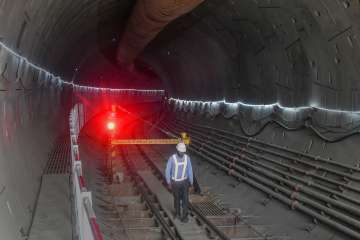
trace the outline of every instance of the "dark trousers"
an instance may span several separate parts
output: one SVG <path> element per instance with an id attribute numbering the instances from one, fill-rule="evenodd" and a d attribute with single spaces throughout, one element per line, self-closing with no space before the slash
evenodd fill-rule
<path id="1" fill-rule="evenodd" d="M 174 201 L 175 215 L 180 217 L 183 219 L 187 218 L 188 214 L 189 193 L 189 185 L 190 185 L 188 180 L 183 180 L 185 181 L 172 181 L 172 189 L 174 197 Z M 182 213 L 181 215 L 181 211 L 182 209 Z"/>

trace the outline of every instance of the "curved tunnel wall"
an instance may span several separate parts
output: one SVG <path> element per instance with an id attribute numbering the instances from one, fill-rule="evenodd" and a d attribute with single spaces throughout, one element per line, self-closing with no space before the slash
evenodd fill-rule
<path id="1" fill-rule="evenodd" d="M 284 1 L 230 1 L 208 0 L 193 11 L 170 24 L 147 49 L 143 56 L 158 72 L 165 82 L 164 86 L 168 87 L 171 96 L 175 97 L 208 100 L 216 100 L 241 101 L 257 104 L 279 102 L 284 106 L 293 106 L 314 105 L 326 108 L 349 110 L 358 110 L 360 105 L 359 82 L 360 49 L 358 36 L 359 30 L 359 3 L 347 1 L 312 1 L 308 0 Z M 37 2 L 20 7 L 14 2 L 4 1 L 3 8 L 4 20 L 7 12 L 16 17 L 16 28 L 8 18 L 3 24 L 8 28 L 14 29 L 12 36 L 5 30 L 2 37 L 9 43 L 19 45 L 19 49 L 27 56 L 57 72 L 71 78 L 77 65 L 91 48 L 105 48 L 119 40 L 119 35 L 132 8 L 133 1 L 100 1 L 87 1 Z M 18 21 L 20 15 L 24 15 L 24 21 Z"/>
<path id="2" fill-rule="evenodd" d="M 176 115 L 185 113 L 190 117 L 202 116 L 206 118 L 213 119 L 219 117 L 236 122 L 242 130 L 242 133 L 247 136 L 257 136 L 268 124 L 275 123 L 284 130 L 293 131 L 308 128 L 324 141 L 331 142 L 338 142 L 344 139 L 360 132 L 360 112 L 340 111 L 311 107 L 289 108 L 284 107 L 279 104 L 255 105 L 245 104 L 241 102 L 231 103 L 224 101 L 207 102 L 201 101 L 189 101 L 170 98 L 167 107 Z"/>
<path id="3" fill-rule="evenodd" d="M 47 163 L 49 152 L 56 138 L 65 126 L 66 114 L 63 107 L 66 92 L 62 92 L 58 85 L 50 80 L 49 75 L 40 72 L 31 67 L 23 60 L 11 54 L 8 50 L 1 46 L 0 51 L 0 100 L 1 104 L 0 121 L 1 128 L 0 135 L 0 225 L 1 239 L 22 239 L 28 235 L 33 215 L 42 175 Z M 47 14 L 46 9 L 32 1 L 26 1 L 25 5 L 23 1 L 0 1 L 0 40 L 18 52 L 40 64 L 44 64 L 48 55 L 45 47 L 47 30 L 45 23 Z"/>
<path id="4" fill-rule="evenodd" d="M 359 31 L 359 3 L 355 1 L 314 1 L 310 0 L 282 1 L 221 1 L 211 0 L 206 2 L 190 14 L 176 21 L 164 31 L 152 45 L 146 56 L 172 88 L 171 92 L 173 97 L 207 100 L 223 100 L 234 101 L 241 100 L 248 103 L 259 104 L 279 102 L 285 107 L 314 105 L 326 108 L 349 110 L 355 110 L 360 108 L 359 76 L 360 56 Z"/>
<path id="5" fill-rule="evenodd" d="M 359 33 L 359 1 L 331 1 L 296 0 L 292 1 L 244 0 L 240 1 L 208 0 L 194 11 L 170 24 L 147 49 L 142 56 L 158 72 L 171 96 L 192 99 L 241 101 L 260 104 L 278 102 L 289 107 L 314 104 L 321 107 L 348 110 L 360 110 L 359 73 L 360 58 Z M 25 235 L 29 226 L 41 174 L 46 162 L 50 144 L 56 135 L 57 121 L 61 113 L 61 91 L 45 81 L 49 76 L 24 69 L 20 62 L 0 49 L 0 93 L 2 106 L 1 117 L 1 150 L 0 199 L 1 207 L 0 230 L 8 239 L 18 239 Z M 118 36 L 133 5 L 133 1 L 68 0 L 62 1 L 40 1 L 2 0 L 0 4 L 0 40 L 33 61 L 68 79 L 73 76 L 74 70 L 89 50 L 95 47 L 103 49 L 116 44 Z"/>
<path id="6" fill-rule="evenodd" d="M 224 98 L 229 101 L 239 100 L 256 104 L 279 102 L 284 106 L 314 105 L 326 108 L 349 110 L 358 110 L 360 105 L 359 82 L 360 49 L 359 40 L 359 3 L 348 1 L 313 1 L 307 0 L 285 1 L 229 1 L 207 0 L 192 12 L 170 24 L 148 48 L 143 57 L 157 69 L 169 88 L 170 95 L 174 97 L 213 100 L 220 100 Z M 38 1 L 20 5 L 18 1 L 2 1 L 1 38 L 34 61 L 70 78 L 76 65 L 91 47 L 103 47 L 119 40 L 118 36 L 132 7 L 131 1 L 93 1 L 56 1 L 52 2 Z"/>
<path id="7" fill-rule="evenodd" d="M 48 160 L 48 155 L 57 136 L 64 130 L 67 117 L 66 104 L 67 92 L 62 90 L 56 83 L 51 81 L 49 75 L 40 72 L 31 67 L 21 59 L 14 56 L 1 45 L 0 50 L 0 100 L 1 104 L 0 119 L 0 207 L 0 225 L 1 239 L 23 239 L 28 235 L 34 213 L 37 196 L 41 182 L 41 178 Z M 66 22 L 75 20 L 64 16 L 64 13 L 68 14 L 75 13 L 79 8 L 71 8 L 72 1 L 6 1 L 0 1 L 0 41 L 37 64 L 50 68 L 54 70 L 66 46 L 61 40 L 62 34 L 58 35 L 60 30 L 70 23 Z M 77 38 L 68 27 L 71 37 Z M 64 43 L 69 44 L 68 37 Z M 63 18 L 63 22 L 58 21 Z"/>

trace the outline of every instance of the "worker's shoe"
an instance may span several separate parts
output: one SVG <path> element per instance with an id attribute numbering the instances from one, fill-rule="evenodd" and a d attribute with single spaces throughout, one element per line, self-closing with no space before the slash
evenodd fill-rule
<path id="1" fill-rule="evenodd" d="M 185 217 L 181 219 L 182 224 L 183 223 L 187 223 L 189 221 L 188 217 Z"/>

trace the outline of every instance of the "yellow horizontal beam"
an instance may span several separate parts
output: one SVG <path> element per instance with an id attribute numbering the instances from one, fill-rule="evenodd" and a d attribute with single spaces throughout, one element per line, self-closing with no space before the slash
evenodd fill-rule
<path id="1" fill-rule="evenodd" d="M 183 143 L 187 144 L 191 143 L 189 138 L 185 139 L 178 138 L 180 139 L 120 139 L 112 140 L 111 143 L 113 145 L 173 145 L 177 144 L 181 142 L 185 142 Z"/>

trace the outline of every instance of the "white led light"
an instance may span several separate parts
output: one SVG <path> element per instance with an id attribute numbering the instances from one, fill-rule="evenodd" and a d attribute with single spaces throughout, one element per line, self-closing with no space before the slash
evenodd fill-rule
<path id="1" fill-rule="evenodd" d="M 222 103 L 229 107 L 234 108 L 240 106 L 253 108 L 258 109 L 278 108 L 284 111 L 292 112 L 296 112 L 304 110 L 317 110 L 330 112 L 337 113 L 356 114 L 360 114 L 360 111 L 349 111 L 333 109 L 329 109 L 320 107 L 314 105 L 298 107 L 283 107 L 280 103 L 264 104 L 252 104 L 241 102 L 226 102 L 226 100 L 214 101 L 187 100 L 168 98 L 169 101 L 175 101 L 176 103 L 181 105 L 186 104 L 186 105 L 191 104 L 191 105 L 198 104 L 205 106 L 207 105 L 220 104 Z M 165 90 L 127 89 L 102 88 L 97 87 L 85 86 L 76 84 L 64 80 L 60 77 L 56 76 L 45 69 L 31 62 L 26 58 L 20 55 L 0 41 L 1 50 L 2 49 L 6 50 L 9 54 L 17 58 L 22 62 L 31 67 L 39 71 L 40 74 L 45 73 L 46 77 L 45 79 L 48 80 L 49 76 L 52 83 L 56 78 L 59 85 L 65 84 L 71 86 L 76 90 L 85 90 L 89 92 L 109 91 L 111 92 L 113 91 L 121 93 L 129 92 L 130 93 L 138 92 L 146 94 L 164 94 Z"/>
<path id="2" fill-rule="evenodd" d="M 253 108 L 258 109 L 266 109 L 268 108 L 273 109 L 276 107 L 286 112 L 286 111 L 291 112 L 297 112 L 307 110 L 317 110 L 336 113 L 356 114 L 360 114 L 360 111 L 348 111 L 342 110 L 330 109 L 314 106 L 289 107 L 285 107 L 280 104 L 281 103 L 263 104 L 250 104 L 242 102 L 226 102 L 226 100 L 218 101 L 209 101 L 189 100 L 177 99 L 173 98 L 169 98 L 169 102 L 174 101 L 176 104 L 181 105 L 186 104 L 184 105 L 193 104 L 199 104 L 204 106 L 209 104 L 209 105 L 222 103 L 229 107 L 234 108 L 241 106 Z"/>
<path id="3" fill-rule="evenodd" d="M 98 91 L 105 91 L 107 90 L 121 92 L 119 93 L 126 91 L 132 92 L 149 93 L 164 94 L 165 90 L 139 89 L 120 89 L 104 88 L 100 88 L 88 86 L 84 86 L 76 84 L 63 80 L 60 76 L 56 76 L 45 69 L 31 62 L 26 58 L 20 55 L 13 50 L 9 47 L 5 45 L 1 40 L 0 43 L 0 47 L 14 57 L 19 59 L 20 62 L 22 62 L 26 63 L 26 65 L 31 67 L 38 71 L 39 71 L 40 74 L 45 73 L 45 81 L 50 80 L 52 83 L 55 78 L 58 79 L 59 83 L 69 85 L 78 90 L 93 91 L 91 90 Z"/>

